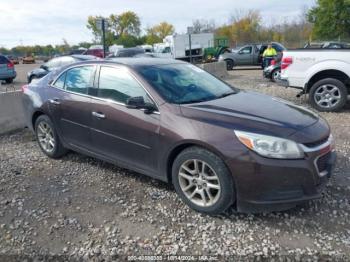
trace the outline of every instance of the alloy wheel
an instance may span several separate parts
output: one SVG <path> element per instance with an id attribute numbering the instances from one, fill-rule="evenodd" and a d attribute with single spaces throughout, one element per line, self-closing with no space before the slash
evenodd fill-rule
<path id="1" fill-rule="evenodd" d="M 320 107 L 325 108 L 331 108 L 338 104 L 341 99 L 341 94 L 339 89 L 337 86 L 329 84 L 325 84 L 327 85 L 321 85 L 321 86 L 317 88 L 316 92 L 314 94 L 314 99 L 315 101 Z"/>
<path id="2" fill-rule="evenodd" d="M 40 145 L 45 152 L 50 153 L 54 151 L 55 145 L 55 140 L 53 130 L 49 124 L 43 121 L 41 122 L 40 122 L 37 128 L 37 134 Z"/>
<path id="3" fill-rule="evenodd" d="M 213 205 L 217 202 L 220 197 L 221 191 L 220 181 L 218 176 L 210 165 L 204 161 L 195 159 L 191 159 L 182 164 L 179 170 L 178 178 L 180 187 L 186 197 L 193 203 L 199 206 L 205 207 L 209 207 Z"/>

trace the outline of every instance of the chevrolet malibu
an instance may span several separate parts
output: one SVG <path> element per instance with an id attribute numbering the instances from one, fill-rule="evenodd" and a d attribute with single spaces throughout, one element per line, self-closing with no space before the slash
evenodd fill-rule
<path id="1" fill-rule="evenodd" d="M 34 131 L 40 148 L 50 158 L 60 158 L 70 149 L 173 184 L 180 198 L 194 210 L 209 214 L 219 214 L 232 207 L 241 212 L 259 212 L 289 209 L 303 202 L 321 197 L 322 188 L 330 177 L 335 160 L 335 155 L 329 125 L 321 118 L 307 110 L 276 98 L 235 88 L 193 65 L 173 60 L 145 58 L 124 58 L 107 61 L 89 61 L 73 64 L 52 72 L 37 83 L 23 87 L 23 103 L 29 127 Z"/>

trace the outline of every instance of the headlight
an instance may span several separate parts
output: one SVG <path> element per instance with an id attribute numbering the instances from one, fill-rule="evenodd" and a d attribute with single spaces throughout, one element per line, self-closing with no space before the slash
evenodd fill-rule
<path id="1" fill-rule="evenodd" d="M 281 138 L 270 136 L 263 135 L 252 133 L 240 131 L 235 131 L 235 133 L 238 138 L 245 146 L 254 151 L 262 156 L 270 158 L 287 159 L 299 159 L 304 157 L 304 153 L 297 143 L 293 141 Z"/>

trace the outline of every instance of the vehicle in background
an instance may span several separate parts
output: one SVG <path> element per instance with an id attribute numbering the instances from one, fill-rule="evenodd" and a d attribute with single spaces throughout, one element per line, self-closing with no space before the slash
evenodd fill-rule
<path id="1" fill-rule="evenodd" d="M 145 50 L 143 48 L 139 47 L 134 47 L 132 48 L 122 48 L 118 49 L 112 54 L 107 57 L 110 58 L 115 58 L 120 57 L 118 58 L 127 57 L 133 57 L 140 54 L 144 54 L 145 52 Z"/>
<path id="2" fill-rule="evenodd" d="M 87 50 L 86 48 L 81 48 L 83 47 L 76 49 L 70 51 L 69 54 L 70 55 L 80 55 L 84 54 Z"/>
<path id="3" fill-rule="evenodd" d="M 341 42 L 309 42 L 311 43 L 307 43 L 304 47 L 305 48 L 313 49 L 317 48 L 332 49 L 348 49 L 350 48 L 350 44 L 349 43 Z"/>
<path id="4" fill-rule="evenodd" d="M 18 57 L 16 56 L 9 55 L 9 56 L 6 57 L 15 65 L 20 63 L 18 62 L 20 61 Z"/>
<path id="5" fill-rule="evenodd" d="M 217 61 L 220 55 L 226 53 L 231 53 L 231 50 L 227 47 L 229 47 L 229 40 L 227 37 L 217 36 L 216 36 L 214 40 L 214 45 L 213 47 L 209 47 L 204 49 L 204 61 L 206 62 L 210 62 Z"/>
<path id="6" fill-rule="evenodd" d="M 170 35 L 164 38 L 164 44 L 157 44 L 154 48 L 154 52 L 155 56 L 162 58 L 171 58 L 184 61 L 190 61 L 190 55 L 189 34 L 173 34 L 175 35 Z M 192 61 L 202 61 L 204 57 L 204 51 L 205 49 L 214 45 L 214 34 L 210 33 L 201 33 L 199 34 L 191 34 L 191 47 Z"/>
<path id="7" fill-rule="evenodd" d="M 35 64 L 36 61 L 35 60 L 34 56 L 30 55 L 28 55 L 22 58 L 22 63 L 25 64 Z"/>
<path id="8" fill-rule="evenodd" d="M 104 58 L 104 52 L 102 47 L 102 49 L 98 48 L 96 48 L 90 49 L 92 48 L 89 49 L 84 52 L 83 51 L 83 55 L 93 56 L 101 58 Z M 107 54 L 106 55 L 107 57 Z"/>
<path id="9" fill-rule="evenodd" d="M 16 77 L 17 74 L 16 73 L 14 65 L 6 56 L 2 55 L 0 55 L 0 81 L 5 80 L 8 84 L 13 82 L 13 81 Z"/>
<path id="10" fill-rule="evenodd" d="M 242 47 L 234 52 L 221 54 L 219 57 L 219 61 L 225 61 L 227 65 L 227 70 L 232 70 L 236 66 L 248 65 L 251 66 L 262 66 L 263 58 L 262 56 L 268 45 L 269 44 L 249 44 Z M 273 41 L 272 46 L 278 53 L 282 53 L 286 48 L 281 44 Z"/>
<path id="11" fill-rule="evenodd" d="M 320 111 L 337 111 L 343 108 L 347 101 L 348 95 L 350 91 L 350 50 L 342 49 L 299 49 L 295 50 L 284 51 L 281 66 L 281 84 L 285 86 L 297 88 L 302 90 L 298 95 L 308 94 L 310 104 L 316 109 Z"/>
<path id="12" fill-rule="evenodd" d="M 64 66 L 77 62 L 96 59 L 96 57 L 95 56 L 83 55 L 72 55 L 70 56 L 63 56 L 55 58 L 52 59 L 45 63 L 40 66 L 40 68 L 37 68 L 27 73 L 27 79 L 28 83 L 30 83 L 35 79 L 39 79 L 43 77 L 52 71 L 63 66 Z"/>
<path id="13" fill-rule="evenodd" d="M 120 58 L 112 60 L 100 60 L 74 64 L 53 72 L 38 82 L 23 87 L 23 106 L 28 127 L 34 131 L 38 145 L 44 154 L 52 158 L 60 158 L 70 149 L 135 171 L 173 184 L 176 191 L 182 200 L 194 210 L 209 214 L 219 214 L 232 207 L 241 212 L 259 212 L 285 210 L 304 202 L 322 197 L 322 190 L 332 173 L 336 157 L 329 125 L 322 118 L 310 111 L 286 101 L 254 92 L 242 91 L 231 86 L 194 65 L 171 59 L 153 59 Z"/>
<path id="14" fill-rule="evenodd" d="M 152 45 L 142 45 L 137 47 L 144 49 L 145 53 L 152 53 L 153 52 L 153 48 Z"/>
<path id="15" fill-rule="evenodd" d="M 264 68 L 263 71 L 263 75 L 264 77 L 269 79 L 273 82 L 278 82 L 276 81 L 280 80 L 281 71 L 281 67 L 282 53 L 280 53 L 276 58 L 272 60 L 269 66 Z"/>

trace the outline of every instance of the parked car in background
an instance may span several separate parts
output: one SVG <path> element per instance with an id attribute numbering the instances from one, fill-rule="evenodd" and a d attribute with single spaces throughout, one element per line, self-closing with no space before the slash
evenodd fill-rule
<path id="1" fill-rule="evenodd" d="M 232 70 L 235 66 L 248 65 L 262 65 L 262 56 L 268 45 L 269 44 L 249 44 L 244 46 L 237 50 L 230 53 L 228 52 L 224 53 L 219 56 L 219 61 L 225 61 L 227 65 L 227 70 Z M 273 41 L 272 46 L 278 53 L 282 53 L 286 48 L 281 44 Z"/>
<path id="2" fill-rule="evenodd" d="M 281 70 L 281 63 L 276 61 L 277 60 L 272 60 L 269 66 L 265 67 L 263 70 L 263 76 L 268 79 L 269 79 L 273 82 L 277 82 L 280 78 Z"/>
<path id="3" fill-rule="evenodd" d="M 348 95 L 350 91 L 350 50 L 342 49 L 316 49 L 314 50 L 303 49 L 284 51 L 281 66 L 281 84 L 285 86 L 297 88 L 302 90 L 298 95 L 308 94 L 310 104 L 316 109 L 320 111 L 337 111 L 343 108 L 347 102 Z"/>
<path id="4" fill-rule="evenodd" d="M 19 64 L 19 58 L 16 56 L 9 55 L 9 56 L 6 57 L 14 64 L 14 65 Z"/>
<path id="5" fill-rule="evenodd" d="M 309 42 L 311 43 L 307 43 L 304 47 L 305 48 L 313 49 L 317 48 L 332 49 L 348 49 L 350 48 L 350 44 L 349 43 L 341 42 Z"/>
<path id="6" fill-rule="evenodd" d="M 132 48 L 123 48 L 117 49 L 114 53 L 109 56 L 109 58 L 124 57 L 135 57 L 137 55 L 141 54 L 145 54 L 145 49 L 144 49 L 140 47 L 136 47 Z"/>
<path id="7" fill-rule="evenodd" d="M 273 82 L 278 82 L 276 81 L 280 80 L 281 70 L 281 65 L 282 53 L 278 53 L 280 54 L 272 60 L 269 66 L 265 67 L 263 70 L 263 75 L 264 77 L 269 79 Z"/>
<path id="8" fill-rule="evenodd" d="M 34 57 L 31 55 L 23 57 L 22 62 L 24 64 L 34 64 L 36 62 Z"/>
<path id="9" fill-rule="evenodd" d="M 104 53 L 103 49 L 97 48 L 93 48 L 95 49 L 89 49 L 84 52 L 83 51 L 83 55 L 96 56 L 94 57 L 104 58 Z M 107 57 L 107 54 L 106 55 Z"/>
<path id="10" fill-rule="evenodd" d="M 27 79 L 28 83 L 30 83 L 35 79 L 39 79 L 46 75 L 50 72 L 60 67 L 71 64 L 76 62 L 90 60 L 96 59 L 96 57 L 95 56 L 83 55 L 73 55 L 69 56 L 65 56 L 54 58 L 43 64 L 40 67 L 33 70 L 27 73 Z"/>
<path id="11" fill-rule="evenodd" d="M 16 73 L 14 65 L 6 56 L 2 55 L 0 55 L 0 80 L 5 80 L 7 84 L 8 83 L 12 83 L 14 79 L 15 79 L 17 74 Z"/>
<path id="12" fill-rule="evenodd" d="M 172 59 L 118 58 L 113 60 L 98 60 L 73 64 L 53 72 L 38 82 L 23 87 L 23 103 L 28 125 L 35 133 L 40 149 L 51 158 L 61 158 L 69 149 L 92 156 L 173 184 L 177 193 L 185 203 L 195 210 L 209 214 L 220 214 L 231 206 L 242 212 L 258 212 L 287 209 L 303 202 L 321 197 L 321 190 L 331 175 L 335 158 L 329 126 L 324 120 L 312 112 L 282 100 L 253 92 L 238 90 L 194 65 Z"/>
<path id="13" fill-rule="evenodd" d="M 88 50 L 85 48 L 79 48 L 77 49 L 71 50 L 69 53 L 69 55 L 82 55 Z"/>

